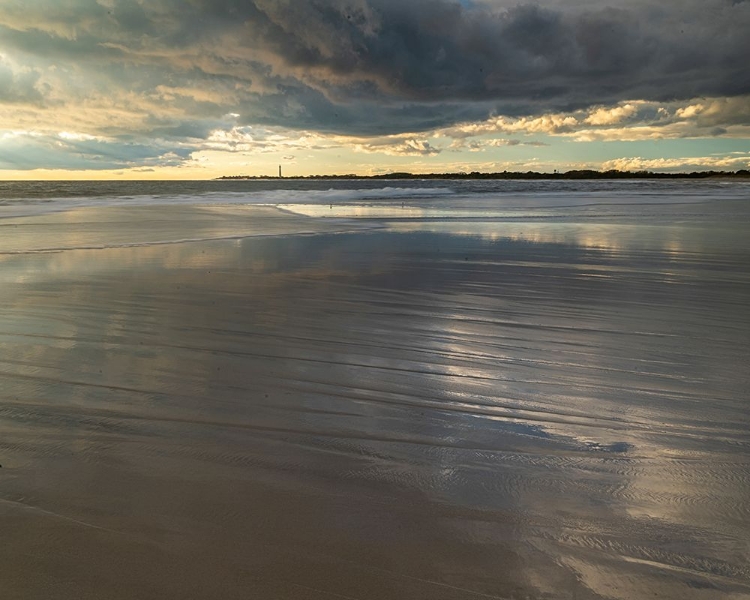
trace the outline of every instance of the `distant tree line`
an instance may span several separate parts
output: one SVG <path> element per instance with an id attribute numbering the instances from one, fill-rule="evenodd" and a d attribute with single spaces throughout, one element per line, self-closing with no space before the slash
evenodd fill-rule
<path id="1" fill-rule="evenodd" d="M 542 173 L 533 171 L 519 172 L 504 171 L 491 173 L 471 172 L 462 172 L 415 174 L 407 172 L 395 172 L 369 176 L 352 174 L 334 175 L 314 175 L 295 177 L 282 177 L 281 179 L 386 179 L 450 179 L 473 180 L 497 180 L 510 179 L 535 180 L 586 180 L 609 179 L 697 179 L 720 178 L 750 178 L 750 170 L 745 169 L 734 171 L 709 171 L 677 172 L 629 171 L 609 170 L 605 171 L 585 170 L 573 170 L 564 172 Z M 274 179 L 280 179 L 278 177 L 235 175 L 237 176 L 221 176 L 219 180 Z"/>

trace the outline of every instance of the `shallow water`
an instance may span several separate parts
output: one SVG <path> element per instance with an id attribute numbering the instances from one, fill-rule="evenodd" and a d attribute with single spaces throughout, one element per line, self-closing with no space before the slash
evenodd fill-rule
<path id="1" fill-rule="evenodd" d="M 750 596 L 750 373 L 749 206 L 735 188 L 728 198 L 711 192 L 683 203 L 673 194 L 605 201 L 578 194 L 566 199 L 569 210 L 547 200 L 501 199 L 512 216 L 482 214 L 498 197 L 482 196 L 452 212 L 451 198 L 414 196 L 404 203 L 441 214 L 401 214 L 402 193 L 377 212 L 310 218 L 266 207 L 123 207 L 95 206 L 52 214 L 7 217 L 5 223 L 18 225 L 0 257 L 0 547 L 2 598 L 578 598 L 744 598 Z M 66 219 L 68 235 L 34 236 L 28 228 Z M 363 208 L 373 203 L 355 194 L 345 203 Z M 235 238 L 243 232 L 271 236 Z"/>

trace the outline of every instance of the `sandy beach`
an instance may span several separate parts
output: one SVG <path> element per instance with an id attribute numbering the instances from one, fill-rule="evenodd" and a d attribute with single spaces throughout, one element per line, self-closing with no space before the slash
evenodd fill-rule
<path id="1" fill-rule="evenodd" d="M 653 216 L 641 223 L 615 218 L 437 220 L 427 207 L 406 199 L 413 212 L 371 213 L 321 203 L 318 208 L 247 206 L 199 207 L 170 206 L 94 207 L 1 219 L 0 260 L 0 596 L 5 600 L 174 598 L 413 599 L 749 598 L 750 589 L 750 413 L 748 409 L 750 338 L 750 248 L 743 225 Z"/>

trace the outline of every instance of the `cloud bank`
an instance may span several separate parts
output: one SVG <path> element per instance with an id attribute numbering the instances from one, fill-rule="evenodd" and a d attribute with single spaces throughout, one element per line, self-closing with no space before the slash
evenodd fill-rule
<path id="1" fill-rule="evenodd" d="M 358 138 L 358 151 L 383 150 L 398 155 L 431 156 L 442 151 L 438 144 L 418 135 L 441 131 L 459 138 L 471 135 L 471 127 L 504 133 L 576 133 L 581 140 L 610 139 L 639 126 L 652 128 L 631 134 L 642 140 L 668 131 L 667 136 L 720 135 L 749 126 L 750 70 L 750 3 L 746 0 L 684 0 L 678 3 L 644 0 L 626 2 L 552 1 L 542 5 L 503 0 L 144 0 L 5 0 L 0 7 L 0 130 L 50 134 L 46 143 L 52 150 L 60 130 L 91 136 L 76 159 L 96 165 L 85 153 L 100 145 L 99 164 L 132 165 L 186 159 L 186 148 L 201 149 L 215 143 L 219 131 L 231 138 L 248 127 L 279 128 L 311 135 Z M 656 114 L 657 107 L 680 107 L 683 113 Z M 390 136 L 403 136 L 394 145 L 382 141 Z M 671 125 L 681 122 L 692 124 L 685 131 Z M 28 147 L 42 142 L 26 139 Z"/>

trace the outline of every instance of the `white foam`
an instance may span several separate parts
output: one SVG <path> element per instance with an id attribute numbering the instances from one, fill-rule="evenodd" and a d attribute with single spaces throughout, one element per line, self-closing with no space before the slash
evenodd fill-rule
<path id="1" fill-rule="evenodd" d="M 270 190 L 250 192 L 208 192 L 201 194 L 108 196 L 88 196 L 68 198 L 38 198 L 0 199 L 0 217 L 22 217 L 94 207 L 165 206 L 175 205 L 202 206 L 238 205 L 277 206 L 292 204 L 328 204 L 355 203 L 371 201 L 401 201 L 411 198 L 425 199 L 450 196 L 454 194 L 453 190 L 444 187 L 426 188 L 410 188 L 385 187 L 370 189 L 284 190 Z"/>

